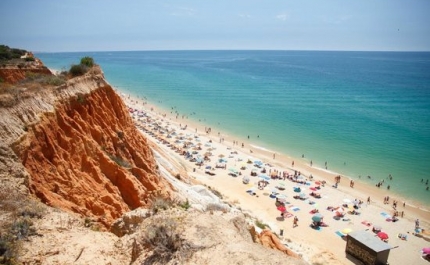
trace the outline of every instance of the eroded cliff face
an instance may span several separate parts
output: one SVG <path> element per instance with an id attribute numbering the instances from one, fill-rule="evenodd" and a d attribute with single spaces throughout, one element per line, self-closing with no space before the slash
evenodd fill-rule
<path id="1" fill-rule="evenodd" d="M 84 76 L 71 80 L 61 87 L 50 90 L 44 90 L 12 107 L 1 110 L 0 134 L 21 160 L 29 175 L 27 184 L 30 191 L 48 205 L 65 209 L 88 216 L 93 216 L 107 227 L 117 218 L 126 212 L 141 206 L 148 206 L 153 198 L 160 195 L 168 197 L 172 187 L 163 179 L 158 176 L 156 164 L 146 140 L 136 129 L 123 102 L 108 83 L 104 79 L 101 70 L 96 68 Z"/>
<path id="2" fill-rule="evenodd" d="M 48 75 L 52 75 L 51 71 L 45 66 L 43 64 L 38 58 L 34 58 L 33 53 L 30 53 L 34 61 L 24 61 L 19 65 L 7 65 L 7 64 L 0 66 L 0 77 L 2 81 L 7 83 L 14 84 L 25 79 L 28 73 Z"/>

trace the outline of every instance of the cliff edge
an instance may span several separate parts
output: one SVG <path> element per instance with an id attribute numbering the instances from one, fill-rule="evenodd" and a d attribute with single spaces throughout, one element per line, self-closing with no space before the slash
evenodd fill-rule
<path id="1" fill-rule="evenodd" d="M 123 102 L 104 78 L 103 73 L 97 65 L 84 75 L 70 79 L 60 86 L 45 86 L 29 89 L 25 83 L 2 89 L 1 98 L 12 98 L 0 110 L 0 135 L 2 142 L 3 158 L 0 163 L 1 174 L 1 182 L 9 184 L 13 182 L 23 190 L 28 186 L 28 191 L 42 200 L 45 204 L 92 217 L 109 229 L 111 222 L 126 212 L 142 206 L 149 206 L 151 199 L 157 196 L 168 197 L 172 187 L 157 174 L 157 166 L 145 138 L 136 129 Z"/>

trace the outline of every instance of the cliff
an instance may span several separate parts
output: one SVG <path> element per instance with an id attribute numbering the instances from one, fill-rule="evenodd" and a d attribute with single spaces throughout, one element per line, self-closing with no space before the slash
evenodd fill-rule
<path id="1" fill-rule="evenodd" d="M 4 82 L 8 83 L 13 84 L 17 83 L 25 79 L 29 73 L 34 74 L 52 75 L 51 71 L 40 61 L 40 59 L 34 57 L 33 53 L 26 53 L 25 58 L 31 58 L 32 60 L 19 59 L 3 62 L 0 65 L 0 79 Z"/>
<path id="2" fill-rule="evenodd" d="M 2 176 L 2 182 L 10 182 L 12 178 L 10 168 L 12 162 L 16 163 L 15 154 L 27 171 L 15 178 L 28 187 L 29 191 L 48 205 L 72 211 L 86 216 L 93 217 L 107 227 L 124 213 L 141 206 L 148 206 L 153 198 L 157 196 L 168 197 L 172 187 L 158 175 L 156 164 L 145 138 L 138 132 L 129 115 L 126 106 L 105 79 L 100 67 L 95 67 L 83 76 L 69 80 L 62 86 L 31 91 L 22 90 L 21 99 L 11 106 L 0 108 L 0 136 L 3 140 L 4 156 L 0 165 L 2 172 L 10 173 Z M 10 154 L 10 147 L 14 154 Z"/>

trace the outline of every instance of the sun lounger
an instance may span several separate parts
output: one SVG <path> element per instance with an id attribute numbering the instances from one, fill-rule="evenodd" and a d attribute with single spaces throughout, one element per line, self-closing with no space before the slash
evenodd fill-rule
<path id="1" fill-rule="evenodd" d="M 345 234 L 340 231 L 337 231 L 334 233 L 341 237 L 345 237 L 347 235 Z"/>

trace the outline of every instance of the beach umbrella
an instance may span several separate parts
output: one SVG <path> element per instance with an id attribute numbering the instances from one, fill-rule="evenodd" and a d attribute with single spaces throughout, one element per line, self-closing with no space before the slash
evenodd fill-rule
<path id="1" fill-rule="evenodd" d="M 425 254 L 430 254 L 430 247 L 426 247 L 422 249 L 422 252 Z"/>
<path id="2" fill-rule="evenodd" d="M 318 213 L 314 214 L 312 217 L 312 221 L 316 222 L 320 222 L 322 220 L 323 216 L 322 214 Z"/>
<path id="3" fill-rule="evenodd" d="M 315 185 L 320 186 L 321 184 L 321 182 L 320 181 L 316 181 L 315 184 Z"/>
<path id="4" fill-rule="evenodd" d="M 260 178 L 267 181 L 271 179 L 270 177 L 264 174 L 263 174 L 259 176 Z"/>
<path id="5" fill-rule="evenodd" d="M 348 228 L 346 228 L 341 231 L 343 234 L 348 234 L 352 232 L 352 229 Z"/>
<path id="6" fill-rule="evenodd" d="M 306 198 L 306 194 L 304 193 L 300 193 L 299 197 L 300 195 L 300 198 L 304 199 L 302 198 Z"/>
<path id="7" fill-rule="evenodd" d="M 346 198 L 347 199 L 343 199 L 343 203 L 344 202 L 348 204 L 351 203 L 351 200 Z"/>
<path id="8" fill-rule="evenodd" d="M 233 173 L 234 174 L 238 174 L 238 171 L 234 168 L 229 168 L 229 171 Z"/>
<path id="9" fill-rule="evenodd" d="M 255 163 L 254 164 L 262 166 L 260 165 L 263 165 L 262 161 L 258 160 L 257 160 L 253 162 Z"/>
<path id="10" fill-rule="evenodd" d="M 222 158 L 226 156 L 224 154 L 220 154 L 218 157 Z"/>
<path id="11" fill-rule="evenodd" d="M 377 235 L 381 240 L 385 240 L 389 238 L 388 236 L 389 235 L 384 232 L 378 232 Z"/>
<path id="12" fill-rule="evenodd" d="M 285 212 L 286 211 L 286 207 L 282 205 L 281 205 L 277 207 L 278 210 L 282 212 Z"/>
<path id="13" fill-rule="evenodd" d="M 287 198 L 287 195 L 286 194 L 282 194 L 278 193 L 277 196 L 278 199 L 282 199 Z"/>
<path id="14" fill-rule="evenodd" d="M 344 215 L 344 211 L 343 208 L 338 208 L 340 209 L 336 210 L 335 214 L 337 215 L 335 216 L 338 216 L 342 217 Z"/>
<path id="15" fill-rule="evenodd" d="M 278 185 L 284 187 L 285 187 L 286 183 L 284 182 L 279 182 Z"/>

